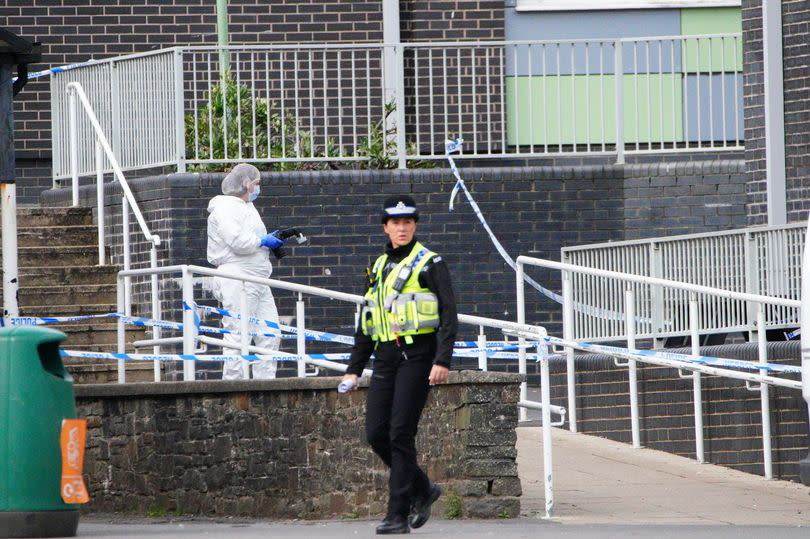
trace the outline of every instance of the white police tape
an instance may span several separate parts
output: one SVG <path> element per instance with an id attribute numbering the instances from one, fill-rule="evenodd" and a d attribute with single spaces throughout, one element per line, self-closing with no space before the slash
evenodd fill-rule
<path id="1" fill-rule="evenodd" d="M 238 355 L 216 355 L 174 354 L 137 354 L 90 352 L 71 350 L 60 350 L 60 356 L 89 359 L 121 360 L 130 361 L 184 361 L 188 360 L 199 361 L 218 361 L 216 362 L 239 360 L 255 361 L 266 360 L 285 361 L 318 360 L 343 361 L 348 360 L 350 354 L 309 354 L 301 355 L 278 352 L 271 355 L 265 354 L 258 355 L 254 354 Z"/>
<path id="2" fill-rule="evenodd" d="M 801 374 L 801 367 L 781 364 L 765 363 L 707 356 L 696 356 L 656 350 L 631 350 L 623 348 L 576 341 L 571 341 L 555 337 L 548 336 L 544 338 L 549 344 L 567 346 L 572 346 L 590 352 L 608 355 L 620 354 L 671 360 L 686 363 L 692 363 L 718 367 L 724 367 L 737 369 L 797 374 Z"/>
<path id="3" fill-rule="evenodd" d="M 353 345 L 355 341 L 353 337 L 331 333 L 312 330 L 304 330 L 304 335 L 307 340 L 315 340 L 325 342 L 330 342 Z M 249 325 L 260 326 L 265 326 L 280 330 L 294 335 L 298 335 L 298 328 L 295 327 L 277 323 L 273 321 L 259 319 L 251 316 L 248 320 Z M 204 312 L 213 313 L 232 318 L 241 319 L 241 313 L 232 313 L 227 310 L 210 306 L 195 304 L 194 306 L 199 310 Z"/>
<path id="4" fill-rule="evenodd" d="M 85 62 L 70 64 L 36 72 L 30 73 L 27 76 L 27 80 L 32 80 L 53 74 L 91 65 L 97 62 L 95 59 L 91 59 Z M 13 81 L 16 81 L 18 77 L 13 77 Z"/>
<path id="5" fill-rule="evenodd" d="M 9 327 L 42 325 L 80 321 L 111 317 L 117 317 L 118 313 L 105 313 L 107 314 L 89 315 L 83 315 L 59 317 L 10 317 L 0 318 L 0 327 L 9 326 Z"/>
<path id="6" fill-rule="evenodd" d="M 463 139 L 446 140 L 446 156 L 453 174 L 457 181 L 451 193 L 449 205 L 449 211 L 454 211 L 454 202 L 459 190 L 463 190 L 468 201 L 480 223 L 488 234 L 491 241 L 503 259 L 513 270 L 517 272 L 517 265 L 503 247 L 489 226 L 476 202 L 467 188 L 460 174 L 451 154 L 462 150 Z M 624 314 L 618 312 L 585 305 L 576 302 L 573 307 L 582 312 L 609 319 L 618 320 L 624 320 Z M 556 302 L 562 304 L 564 300 L 562 296 L 544 287 L 524 273 L 524 280 L 543 295 Z M 636 318 L 643 321 L 648 321 L 648 319 Z"/>

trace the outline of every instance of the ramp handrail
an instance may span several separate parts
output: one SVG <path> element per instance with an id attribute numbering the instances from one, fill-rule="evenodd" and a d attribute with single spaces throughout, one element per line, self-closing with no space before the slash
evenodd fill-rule
<path id="1" fill-rule="evenodd" d="M 81 84 L 77 82 L 71 82 L 65 87 L 69 97 L 70 158 L 72 183 L 72 206 L 78 206 L 79 202 L 78 160 L 77 156 L 78 150 L 78 103 L 81 104 L 95 136 L 96 158 L 96 185 L 98 236 L 98 249 L 99 265 L 105 265 L 105 252 L 104 167 L 103 160 L 105 156 L 108 161 L 114 176 L 118 181 L 123 191 L 122 206 L 123 268 L 128 271 L 131 267 L 130 229 L 129 214 L 131 209 L 145 239 L 150 245 L 150 267 L 157 267 L 157 248 L 161 243 L 160 237 L 150 231 L 116 157 Z M 127 289 L 125 305 L 119 306 L 126 315 L 131 314 L 131 283 L 127 277 L 125 284 Z M 159 311 L 159 302 L 156 278 L 153 283 L 151 300 L 153 311 Z M 160 335 L 160 328 L 154 327 L 153 338 L 158 339 Z"/>
<path id="2" fill-rule="evenodd" d="M 548 338 L 550 342 L 565 348 L 567 368 L 567 409 L 569 416 L 569 429 L 577 433 L 577 421 L 574 349 L 592 352 L 599 351 L 600 346 L 577 342 L 573 335 L 573 322 L 576 309 L 581 317 L 605 315 L 603 306 L 575 304 L 572 274 L 590 275 L 592 281 L 611 280 L 624 287 L 624 306 L 610 305 L 614 315 L 617 310 L 624 320 L 627 349 L 619 353 L 613 353 L 608 349 L 605 353 L 626 359 L 626 363 L 616 365 L 629 367 L 629 384 L 632 438 L 634 447 L 641 447 L 637 379 L 637 362 L 669 367 L 692 372 L 685 377 L 693 380 L 696 450 L 697 462 L 704 462 L 701 385 L 701 373 L 744 380 L 748 389 L 760 391 L 761 402 L 764 472 L 767 479 L 772 478 L 772 468 L 768 385 L 777 385 L 797 389 L 802 387 L 800 382 L 767 375 L 767 347 L 764 306 L 771 305 L 799 308 L 802 301 L 721 289 L 695 284 L 571 264 L 519 255 L 517 259 L 517 300 L 518 322 L 525 322 L 524 272 L 526 266 L 535 266 L 562 271 L 563 319 L 563 339 Z M 721 367 L 713 367 L 667 357 L 663 354 L 639 354 L 636 345 L 636 326 L 643 321 L 636 316 L 636 295 L 639 291 L 639 285 L 657 286 L 689 292 L 689 316 L 692 357 L 700 357 L 698 294 L 744 301 L 752 304 L 756 313 L 759 362 L 753 365 L 763 364 L 758 374 L 744 373 Z M 760 386 L 752 388 L 750 382 L 756 382 Z"/>

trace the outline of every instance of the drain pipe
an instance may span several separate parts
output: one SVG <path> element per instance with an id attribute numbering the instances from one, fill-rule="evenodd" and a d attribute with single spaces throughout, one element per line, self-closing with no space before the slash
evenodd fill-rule
<path id="1" fill-rule="evenodd" d="M 227 48 L 229 44 L 228 27 L 228 0 L 217 0 L 216 5 L 217 27 L 217 44 L 219 48 L 219 57 L 220 77 L 223 81 L 229 69 L 229 52 Z"/>

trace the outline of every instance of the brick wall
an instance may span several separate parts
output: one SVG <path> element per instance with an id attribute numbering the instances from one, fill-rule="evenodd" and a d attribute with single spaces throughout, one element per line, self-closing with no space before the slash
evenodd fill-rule
<path id="1" fill-rule="evenodd" d="M 806 219 L 810 203 L 810 159 L 807 148 L 810 137 L 810 88 L 806 85 L 810 55 L 810 31 L 808 27 L 810 12 L 804 0 L 782 0 L 785 139 L 787 222 L 794 222 Z M 767 222 L 767 210 L 765 174 L 764 119 L 764 96 L 761 0 L 743 0 L 744 82 L 746 159 L 748 176 L 749 224 L 763 224 Z"/>
<path id="2" fill-rule="evenodd" d="M 216 45 L 216 22 L 215 3 L 198 0 L 176 0 L 148 3 L 141 0 L 123 0 L 114 3 L 67 0 L 9 0 L 0 7 L 0 19 L 4 20 L 8 29 L 29 40 L 42 42 L 43 58 L 41 64 L 30 66 L 33 70 L 85 61 L 90 58 L 100 59 L 179 45 Z M 269 2 L 253 0 L 231 0 L 229 4 L 229 28 L 231 44 L 354 42 L 382 42 L 382 3 L 360 0 L 288 0 Z M 472 1 L 459 0 L 444 2 L 401 2 L 402 41 L 503 39 L 503 1 Z M 33 191 L 46 182 L 43 172 L 48 168 L 51 153 L 49 83 L 47 77 L 30 82 L 15 101 L 15 123 L 18 177 L 26 179 Z M 34 203 L 33 198 L 22 198 L 21 203 Z"/>
<path id="3" fill-rule="evenodd" d="M 446 209 L 455 178 L 445 169 L 400 171 L 340 171 L 265 173 L 258 208 L 269 230 L 290 225 L 303 228 L 311 241 L 305 246 L 293 247 L 289 257 L 274 263 L 274 276 L 299 283 L 352 293 L 361 293 L 363 270 L 379 254 L 385 239 L 379 223 L 379 207 L 387 193 L 413 193 L 422 212 L 418 237 L 446 258 L 452 271 L 460 312 L 499 319 L 514 318 L 515 276 L 492 245 L 462 193 L 457 200 L 455 213 Z M 511 255 L 525 254 L 559 261 L 560 247 L 682 233 L 714 231 L 744 224 L 741 206 L 733 203 L 743 195 L 745 179 L 740 161 L 695 163 L 549 167 L 465 168 L 460 172 L 497 238 Z M 206 266 L 207 202 L 220 191 L 221 173 L 171 174 L 131 182 L 150 228 L 165 241 L 159 250 L 160 265 L 195 264 Z M 326 300 L 307 298 L 307 318 L 309 326 L 344 333 L 351 332 L 354 308 Z M 527 293 L 527 319 L 558 333 L 561 317 L 559 307 L 535 292 Z M 107 227 L 115 263 L 120 263 L 120 188 L 113 184 L 107 188 Z M 177 275 L 163 280 L 165 310 L 177 308 L 179 296 Z M 536 269 L 530 274 L 550 290 L 560 291 L 559 272 Z M 148 247 L 141 240 L 133 219 L 135 267 L 148 266 Z M 44 194 L 44 205 L 65 205 L 70 199 L 70 189 L 56 189 Z M 294 297 L 280 290 L 276 296 L 282 315 L 294 315 Z M 149 313 L 146 287 L 136 285 L 135 311 Z M 81 188 L 82 203 L 94 205 L 95 189 L 90 185 Z M 477 335 L 477 328 L 461 326 L 466 337 Z"/>
<path id="4" fill-rule="evenodd" d="M 763 475 L 762 427 L 759 391 L 748 391 L 743 381 L 719 377 L 702 376 L 704 455 L 707 462 L 726 466 L 749 473 Z M 696 455 L 692 380 L 680 379 L 677 370 L 639 363 L 638 373 L 639 409 L 641 440 L 643 446 L 676 454 L 694 459 Z M 627 443 L 632 441 L 627 369 L 614 366 L 613 358 L 600 355 L 578 356 L 576 371 L 578 428 L 580 432 Z M 799 481 L 799 461 L 808 454 L 807 407 L 800 390 L 772 386 L 769 394 L 774 478 Z M 566 370 L 565 361 L 551 362 L 552 403 L 567 407 Z M 799 365 L 799 342 L 770 343 L 768 356 L 774 362 L 792 365 Z M 752 360 L 757 358 L 756 344 L 733 347 L 704 347 L 700 351 L 707 355 Z M 689 349 L 671 351 L 689 354 Z"/>
<path id="5" fill-rule="evenodd" d="M 85 511 L 144 513 L 149 510 L 190 514 L 316 519 L 374 517 L 384 514 L 387 500 L 387 471 L 364 441 L 365 388 L 341 397 L 336 393 L 337 378 L 267 380 L 263 381 L 76 386 L 78 416 L 89 420 L 84 472 L 92 499 Z M 450 497 L 460 504 L 463 517 L 494 518 L 519 516 L 521 487 L 517 472 L 515 447 L 520 376 L 466 372 L 452 373 L 449 383 L 432 389 L 422 418 L 416 444 L 423 468 L 446 491 L 433 511 L 440 516 Z"/>

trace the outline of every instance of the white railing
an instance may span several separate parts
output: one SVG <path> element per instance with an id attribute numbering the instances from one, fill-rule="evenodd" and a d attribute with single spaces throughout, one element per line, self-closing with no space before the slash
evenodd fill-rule
<path id="1" fill-rule="evenodd" d="M 255 277 L 244 274 L 190 265 L 182 265 L 122 271 L 117 276 L 117 300 L 119 312 L 128 304 L 126 279 L 150 275 L 154 294 L 157 289 L 157 277 L 179 275 L 182 291 L 183 317 L 180 337 L 158 338 L 139 342 L 139 346 L 155 346 L 155 354 L 160 354 L 161 345 L 182 344 L 182 354 L 190 359 L 183 359 L 184 380 L 195 380 L 195 354 L 198 350 L 198 344 L 224 347 L 224 340 L 199 335 L 195 323 L 195 305 L 194 290 L 195 276 L 206 278 L 215 277 L 232 279 L 245 283 L 254 283 L 292 292 L 297 296 L 295 321 L 296 353 L 292 354 L 265 349 L 249 344 L 249 320 L 247 316 L 240 316 L 240 354 L 256 354 L 297 361 L 298 376 L 316 375 L 318 367 L 345 373 L 347 366 L 343 363 L 307 356 L 305 336 L 307 332 L 305 311 L 304 294 L 348 303 L 355 306 L 355 324 L 364 300 L 362 296 L 272 279 Z M 529 401 L 523 384 L 518 405 L 521 410 L 534 409 L 542 411 L 544 460 L 547 471 L 544 475 L 547 495 L 547 516 L 551 516 L 553 506 L 551 464 L 552 439 L 550 428 L 564 424 L 566 408 L 551 404 L 548 358 L 541 353 L 541 402 Z M 546 335 L 544 327 L 463 314 L 458 314 L 459 323 L 479 326 L 479 368 L 487 369 L 487 339 L 484 328 L 492 328 L 510 335 L 530 336 L 534 342 L 541 342 Z M 124 354 L 126 348 L 125 319 L 118 317 L 117 353 Z M 118 383 L 125 383 L 125 359 L 118 359 Z M 525 376 L 527 372 L 526 351 L 523 347 L 519 363 L 519 372 Z M 160 363 L 164 358 L 156 358 L 154 372 L 156 382 L 160 381 Z M 247 296 L 243 285 L 241 296 L 242 313 L 246 312 Z M 152 320 L 159 321 L 160 313 L 153 302 Z M 316 372 L 306 372 L 306 365 L 316 366 Z M 551 413 L 561 416 L 559 421 L 552 422 Z"/>
<path id="2" fill-rule="evenodd" d="M 683 282 L 737 292 L 796 300 L 800 298 L 804 224 L 750 228 L 727 231 L 562 248 L 562 261 L 575 265 Z M 583 272 L 572 275 L 574 294 L 574 305 L 572 338 L 593 341 L 624 340 L 623 312 L 624 286 L 616 280 L 597 279 Z M 635 286 L 637 325 L 637 338 L 662 338 L 690 335 L 689 295 L 686 291 L 663 286 L 643 287 Z M 752 333 L 758 331 L 756 310 L 744 301 L 731 297 L 700 294 L 698 300 L 700 334 L 743 332 Z M 765 329 L 799 327 L 799 309 L 785 305 L 770 303 L 765 305 Z M 620 315 L 611 317 L 594 315 L 593 307 L 609 306 Z"/>
<path id="3" fill-rule="evenodd" d="M 240 161 L 285 163 L 306 162 L 354 162 L 380 158 L 405 167 L 407 160 L 443 159 L 446 138 L 465 138 L 465 151 L 459 158 L 521 156 L 608 155 L 623 163 L 625 154 L 742 150 L 743 146 L 741 34 L 715 35 L 553 41 L 445 42 L 440 43 L 287 45 L 173 48 L 101 61 L 52 75 L 54 178 L 66 178 L 70 170 L 64 126 L 68 112 L 61 95 L 66 83 L 78 80 L 92 89 L 92 97 L 126 169 L 194 165 Z M 219 58 L 228 58 L 230 84 L 222 85 Z M 79 159 L 80 174 L 91 172 L 90 161 Z M 234 106 L 222 108 L 223 85 Z M 386 87 L 385 72 L 394 72 L 394 86 Z"/>
<path id="4" fill-rule="evenodd" d="M 79 143 L 78 132 L 79 118 L 85 119 L 91 130 L 95 157 L 96 186 L 99 265 L 106 265 L 105 238 L 104 171 L 109 167 L 122 189 L 122 226 L 123 264 L 124 270 L 131 270 L 130 210 L 134 215 L 144 237 L 150 246 L 150 267 L 157 267 L 157 248 L 161 243 L 160 237 L 152 233 L 145 221 L 134 196 L 124 176 L 118 160 L 81 84 L 74 82 L 67 85 L 69 116 L 67 127 L 70 142 L 69 147 L 72 180 L 72 206 L 78 206 L 79 200 L 78 164 Z M 131 315 L 131 282 L 128 277 L 125 281 L 126 292 L 124 304 L 119 305 L 119 312 Z M 160 307 L 156 275 L 152 284 L 152 310 L 159 315 Z M 160 338 L 160 329 L 155 327 L 152 334 L 155 339 Z M 83 117 L 78 115 L 79 103 L 84 113 Z"/>
<path id="5" fill-rule="evenodd" d="M 525 322 L 524 275 L 526 266 L 535 266 L 561 271 L 563 283 L 563 339 L 551 339 L 550 343 L 559 345 L 566 349 L 567 375 L 567 408 L 571 432 L 577 432 L 576 389 L 574 351 L 601 352 L 626 359 L 626 363 L 615 364 L 628 367 L 632 440 L 634 447 L 641 447 L 637 378 L 637 362 L 643 362 L 692 372 L 681 377 L 693 379 L 693 390 L 696 454 L 698 462 L 704 462 L 701 374 L 718 376 L 745 381 L 749 390 L 760 391 L 765 478 L 772 479 L 772 460 L 768 390 L 769 384 L 801 390 L 803 382 L 768 374 L 766 332 L 761 330 L 765 324 L 766 305 L 797 310 L 801 304 L 800 300 L 772 297 L 725 290 L 689 283 L 521 256 L 517 260 L 517 309 L 519 322 Z M 701 314 L 699 298 L 711 297 L 748 303 L 756 314 L 759 363 L 751 363 L 751 367 L 759 373 L 748 372 L 687 361 L 685 357 L 661 351 L 642 355 L 635 346 L 641 328 L 645 328 L 648 322 L 637 308 L 655 287 L 682 292 L 689 295 L 687 308 L 693 358 L 700 356 L 699 334 Z M 592 310 L 594 316 L 603 317 L 619 314 L 624 328 L 622 337 L 627 343 L 627 350 L 590 344 L 574 336 L 575 311 Z M 584 281 L 589 286 L 599 283 L 619 288 L 623 297 L 620 301 L 606 300 L 595 306 L 585 306 L 576 304 L 577 289 Z M 587 281 L 575 279 L 576 275 L 589 277 Z M 757 364 L 763 364 L 763 369 L 755 369 Z"/>

